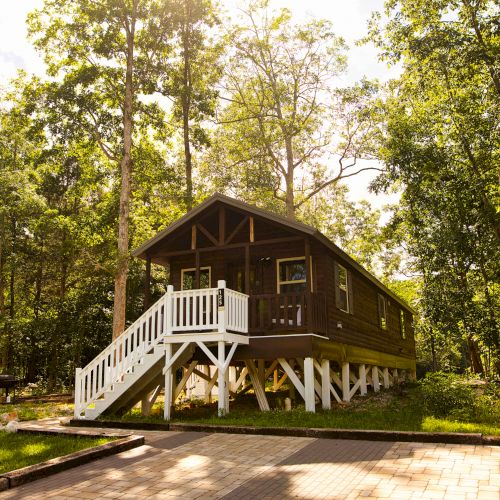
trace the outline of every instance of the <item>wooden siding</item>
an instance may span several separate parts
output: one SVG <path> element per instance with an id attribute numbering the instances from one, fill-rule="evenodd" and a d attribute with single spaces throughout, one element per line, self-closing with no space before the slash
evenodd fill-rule
<path id="1" fill-rule="evenodd" d="M 181 269 L 196 267 L 196 253 L 199 253 L 199 267 L 211 266 L 211 287 L 217 287 L 217 280 L 226 280 L 228 288 L 244 287 L 245 265 L 245 254 L 248 247 L 250 259 L 250 311 L 255 310 L 255 317 L 251 319 L 251 334 L 259 335 L 267 334 L 305 332 L 323 335 L 336 342 L 369 349 L 405 358 L 415 359 L 415 348 L 411 313 L 368 277 L 317 239 L 279 225 L 272 221 L 242 211 L 226 210 L 224 218 L 225 238 L 232 237 L 228 245 L 220 244 L 220 206 L 194 219 L 187 225 L 181 226 L 164 241 L 159 241 L 149 255 L 156 262 L 168 262 L 170 266 L 170 282 L 176 291 L 181 289 Z M 308 289 L 301 295 L 285 298 L 285 294 L 277 295 L 276 261 L 283 258 L 302 257 L 306 255 L 306 239 L 309 239 L 312 262 L 312 293 Z M 350 282 L 352 286 L 352 313 L 347 313 L 336 307 L 334 262 L 343 266 L 350 274 Z M 387 304 L 387 330 L 380 329 L 377 297 L 379 293 L 385 296 Z M 292 313 L 289 317 L 273 318 L 285 310 L 296 310 L 298 303 L 304 312 L 301 325 Z M 208 238 L 201 229 L 196 231 L 196 248 L 192 249 L 191 234 L 197 223 L 213 236 Z M 399 313 L 405 309 L 406 339 L 401 337 Z M 250 242 L 250 217 L 253 217 L 253 234 L 255 243 Z M 270 312 L 263 314 L 262 308 Z M 272 243 L 261 244 L 264 240 Z"/>

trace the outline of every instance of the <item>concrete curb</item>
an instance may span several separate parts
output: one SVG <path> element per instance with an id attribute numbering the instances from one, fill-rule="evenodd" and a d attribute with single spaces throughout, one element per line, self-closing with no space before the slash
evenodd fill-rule
<path id="1" fill-rule="evenodd" d="M 144 436 L 127 436 L 114 441 L 59 457 L 37 464 L 19 469 L 0 475 L 0 491 L 6 490 L 45 477 L 89 462 L 98 459 L 137 447 L 144 444 Z M 67 435 L 82 436 L 82 434 L 78 434 L 65 432 L 59 432 L 55 430 L 44 430 L 18 429 L 22 433 L 27 433 L 53 435 Z M 116 434 L 85 434 L 84 437 L 116 437 Z"/>
<path id="2" fill-rule="evenodd" d="M 178 423 L 159 423 L 116 421 L 99 421 L 71 420 L 69 425 L 84 427 L 102 427 L 144 430 L 183 431 L 221 433 L 307 437 L 327 439 L 343 439 L 381 441 L 416 442 L 500 446 L 500 437 L 492 436 L 484 436 L 478 433 L 442 433 L 397 431 L 343 429 L 321 428 L 284 427 L 265 427 Z"/>

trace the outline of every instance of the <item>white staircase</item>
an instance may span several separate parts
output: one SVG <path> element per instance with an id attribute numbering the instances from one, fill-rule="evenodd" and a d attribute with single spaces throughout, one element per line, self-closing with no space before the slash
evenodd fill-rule
<path id="1" fill-rule="evenodd" d="M 224 330 L 240 333 L 248 333 L 248 296 L 228 289 L 213 288 L 174 292 L 173 287 L 169 286 L 166 294 L 163 296 L 83 369 L 76 369 L 75 380 L 75 418 L 93 420 L 105 411 L 112 412 L 134 404 L 151 389 L 150 385 L 159 385 L 165 360 L 165 336 L 194 332 L 202 338 L 207 333 L 217 331 L 224 325 Z M 190 355 L 187 351 L 179 361 L 187 361 Z M 226 306 L 220 308 L 221 292 Z"/>

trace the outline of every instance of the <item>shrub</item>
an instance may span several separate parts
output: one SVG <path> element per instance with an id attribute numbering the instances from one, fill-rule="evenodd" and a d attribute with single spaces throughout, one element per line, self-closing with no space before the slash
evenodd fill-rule
<path id="1" fill-rule="evenodd" d="M 463 378 L 457 375 L 441 372 L 428 373 L 425 378 L 421 382 L 421 386 L 424 408 L 427 413 L 436 417 L 442 417 L 451 416 L 460 420 L 467 419 L 473 414 L 475 406 L 475 396 L 474 391 L 466 382 Z"/>

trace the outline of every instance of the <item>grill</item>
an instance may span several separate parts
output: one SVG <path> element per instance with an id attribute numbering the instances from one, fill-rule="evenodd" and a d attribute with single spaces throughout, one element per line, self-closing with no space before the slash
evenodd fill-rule
<path id="1" fill-rule="evenodd" d="M 14 388 L 17 383 L 17 379 L 14 375 L 6 374 L 0 374 L 0 389 L 5 389 L 5 394 L 7 402 L 10 402 L 9 391 L 9 389 Z"/>

